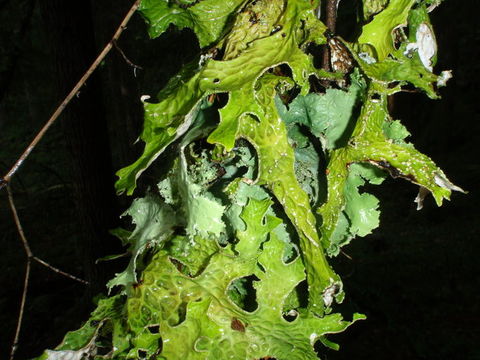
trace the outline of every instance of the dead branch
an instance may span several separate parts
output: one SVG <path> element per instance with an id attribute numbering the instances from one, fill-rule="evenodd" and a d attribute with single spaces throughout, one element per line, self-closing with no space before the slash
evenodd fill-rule
<path id="1" fill-rule="evenodd" d="M 9 360 L 13 360 L 18 347 L 29 283 L 32 259 L 33 260 L 59 274 L 84 284 L 88 284 L 88 282 L 61 270 L 51 265 L 34 255 L 30 247 L 21 223 L 14 201 L 13 194 L 10 187 L 10 182 L 12 177 L 18 170 L 46 133 L 73 98 L 110 51 L 118 39 L 126 27 L 126 25 L 138 7 L 141 0 L 136 0 L 124 18 L 109 42 L 66 97 L 54 112 L 48 120 L 7 173 L 7 174 L 0 179 L 0 189 L 6 188 L 8 196 L 8 200 L 14 221 L 27 257 L 25 274 L 22 295 L 15 333 L 11 348 Z M 117 47 L 120 52 L 126 61 L 134 66 L 126 57 L 121 50 Z"/>
<path id="2" fill-rule="evenodd" d="M 23 163 L 56 120 L 76 94 L 78 93 L 80 89 L 110 51 L 126 27 L 126 25 L 138 7 L 141 0 L 136 0 L 118 28 L 112 38 L 74 87 L 67 96 L 57 108 L 45 124 L 15 163 L 3 178 L 0 179 L 0 189 L 6 186 L 6 185 L 10 180 L 12 176 L 16 173 Z"/>
<path id="3" fill-rule="evenodd" d="M 14 221 L 21 240 L 27 257 L 27 261 L 24 282 L 22 297 L 20 307 L 15 334 L 10 353 L 10 360 L 13 360 L 17 347 L 22 324 L 25 304 L 26 300 L 29 281 L 31 265 L 32 260 L 36 261 L 51 270 L 59 274 L 84 284 L 88 285 L 88 282 L 75 276 L 54 267 L 43 260 L 35 256 L 31 250 L 18 214 L 14 201 L 13 194 L 10 187 L 10 184 L 7 183 L 6 187 L 8 196 L 8 200 Z"/>
<path id="4" fill-rule="evenodd" d="M 130 60 L 128 58 L 123 51 L 119 46 L 117 42 L 118 41 L 113 41 L 113 44 L 124 60 L 127 64 L 135 69 L 139 69 L 142 70 L 144 69 L 140 66 L 135 64 Z"/>

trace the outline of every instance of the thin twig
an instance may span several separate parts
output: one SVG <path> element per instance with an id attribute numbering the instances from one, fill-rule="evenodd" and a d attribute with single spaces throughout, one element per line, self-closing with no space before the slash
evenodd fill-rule
<path id="1" fill-rule="evenodd" d="M 23 227 L 19 218 L 17 210 L 14 201 L 12 192 L 9 183 L 7 186 L 8 199 L 10 206 L 14 219 L 15 224 L 19 234 L 27 256 L 29 260 L 33 259 L 42 265 L 57 273 L 74 280 L 88 285 L 89 282 L 63 271 L 49 264 L 43 260 L 34 255 L 30 247 L 27 239 L 24 232 Z"/>
<path id="2" fill-rule="evenodd" d="M 30 271 L 31 258 L 27 258 L 26 269 L 25 274 L 23 291 L 21 301 L 19 313 L 17 323 L 14 339 L 11 347 L 10 356 L 9 360 L 13 360 L 16 351 L 18 347 L 19 336 L 20 334 L 23 317 L 25 304 L 26 300 L 29 281 Z"/>
<path id="3" fill-rule="evenodd" d="M 89 284 L 89 282 L 61 270 L 49 264 L 43 260 L 34 255 L 30 247 L 25 235 L 22 224 L 21 224 L 15 204 L 14 205 L 13 194 L 8 183 L 7 188 L 8 198 L 10 206 L 14 219 L 15 223 L 27 256 L 29 260 L 32 259 L 51 270 L 64 276 L 87 285 Z"/>
<path id="4" fill-rule="evenodd" d="M 8 199 L 17 229 L 24 247 L 25 251 L 27 255 L 27 260 L 22 297 L 20 305 L 20 309 L 14 338 L 11 349 L 10 356 L 10 360 L 13 360 L 17 347 L 23 318 L 24 308 L 26 300 L 30 273 L 30 269 L 31 259 L 33 255 L 30 248 L 19 219 L 17 211 L 14 203 L 13 196 L 10 186 L 7 184 L 7 189 Z"/>
<path id="5" fill-rule="evenodd" d="M 74 280 L 88 285 L 88 282 L 56 268 L 46 262 L 35 256 L 31 250 L 20 220 L 18 214 L 14 201 L 13 194 L 8 182 L 6 186 L 8 197 L 8 201 L 11 209 L 15 224 L 27 256 L 27 261 L 23 292 L 21 302 L 20 308 L 14 340 L 12 344 L 10 355 L 10 360 L 13 360 L 18 345 L 19 335 L 20 333 L 26 299 L 29 280 L 31 264 L 32 259 L 43 265 L 53 271 Z"/>
<path id="6" fill-rule="evenodd" d="M 32 259 L 36 261 L 42 265 L 57 273 L 76 281 L 77 281 L 86 285 L 90 283 L 87 281 L 70 274 L 63 271 L 49 264 L 43 260 L 35 256 L 32 256 Z"/>
<path id="7" fill-rule="evenodd" d="M 342 250 L 339 251 L 343 254 L 341 255 L 343 255 L 350 260 L 353 260 L 353 258 L 348 254 Z"/>
<path id="8" fill-rule="evenodd" d="M 123 31 L 126 27 L 126 25 L 138 7 L 141 0 L 136 0 L 118 28 L 112 38 L 74 87 L 45 124 L 32 141 L 5 176 L 0 181 L 0 189 L 4 187 L 9 182 L 11 178 L 18 170 L 24 161 L 30 154 L 51 126 L 56 120 L 87 80 L 109 52 L 112 48 L 114 43 L 120 36 Z"/>
<path id="9" fill-rule="evenodd" d="M 33 254 L 31 250 L 27 240 L 22 226 L 19 218 L 17 210 L 14 203 L 13 196 L 10 186 L 7 183 L 7 189 L 8 199 L 14 220 L 17 229 L 21 239 L 23 245 L 27 256 L 29 260 L 33 257 Z"/>
<path id="10" fill-rule="evenodd" d="M 58 269 L 39 258 L 33 255 L 22 226 L 15 206 L 12 192 L 9 184 L 12 177 L 17 171 L 36 146 L 66 107 L 105 57 L 110 51 L 126 27 L 126 25 L 138 7 L 141 0 L 136 0 L 130 9 L 110 41 L 105 47 L 85 73 L 45 124 L 5 176 L 0 179 L 0 189 L 6 187 L 9 203 L 17 230 L 23 245 L 27 258 L 23 289 L 16 329 L 14 339 L 11 348 L 9 360 L 13 360 L 17 349 L 22 325 L 24 312 L 28 289 L 32 259 L 55 272 L 82 283 L 88 284 L 88 282 Z M 125 59 L 123 52 L 119 49 Z"/>
<path id="11" fill-rule="evenodd" d="M 143 68 L 142 67 L 135 64 L 127 58 L 127 57 L 123 51 L 119 46 L 116 40 L 112 42 L 114 43 L 113 44 L 124 60 L 127 64 L 135 69 L 138 69 L 143 70 Z"/>

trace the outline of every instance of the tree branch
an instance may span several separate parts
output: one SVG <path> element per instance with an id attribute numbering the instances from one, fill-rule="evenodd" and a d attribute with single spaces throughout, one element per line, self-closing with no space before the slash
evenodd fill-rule
<path id="1" fill-rule="evenodd" d="M 9 182 L 6 186 L 8 197 L 8 201 L 11 209 L 15 224 L 27 256 L 27 262 L 22 296 L 15 334 L 10 353 L 10 360 L 13 360 L 18 344 L 23 318 L 25 304 L 26 300 L 29 281 L 31 265 L 31 261 L 34 260 L 53 271 L 69 278 L 88 285 L 88 282 L 56 268 L 34 255 L 30 247 L 22 226 L 14 201 Z"/>
<path id="2" fill-rule="evenodd" d="M 10 186 L 11 177 L 15 174 L 49 129 L 94 71 L 110 51 L 126 27 L 126 25 L 137 9 L 141 0 L 136 0 L 117 29 L 112 38 L 74 87 L 54 112 L 42 128 L 7 173 L 7 174 L 0 179 L 0 189 L 5 187 L 7 191 L 9 203 L 14 221 L 27 257 L 26 267 L 21 302 L 15 333 L 10 352 L 9 360 L 13 360 L 17 349 L 22 325 L 24 312 L 28 289 L 31 267 L 31 261 L 33 260 L 53 271 L 74 280 L 88 285 L 88 282 L 54 267 L 36 256 L 32 252 L 20 221 Z"/>
<path id="3" fill-rule="evenodd" d="M 112 38 L 85 73 L 58 107 L 35 137 L 5 176 L 0 181 L 0 189 L 6 186 L 10 180 L 12 176 L 16 173 L 23 163 L 56 120 L 76 94 L 78 93 L 80 89 L 110 51 L 126 27 L 126 25 L 138 7 L 141 0 L 136 0 L 118 28 Z"/>
<path id="4" fill-rule="evenodd" d="M 337 10 L 340 0 L 326 0 L 325 23 L 330 33 L 334 35 L 336 28 Z M 330 52 L 328 46 L 325 46 L 324 49 L 322 63 L 322 69 L 327 70 L 325 71 L 330 71 Z"/>
<path id="5" fill-rule="evenodd" d="M 21 327 L 23 319 L 24 310 L 27 294 L 29 281 L 30 271 L 31 259 L 29 258 L 27 259 L 23 290 L 22 295 L 17 323 L 14 339 L 11 348 L 9 360 L 13 360 L 15 354 L 18 347 L 19 335 L 20 335 Z"/>

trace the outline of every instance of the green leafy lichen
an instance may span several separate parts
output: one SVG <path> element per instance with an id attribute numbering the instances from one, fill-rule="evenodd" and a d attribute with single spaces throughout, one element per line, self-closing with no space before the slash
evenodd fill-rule
<path id="1" fill-rule="evenodd" d="M 439 206 L 454 191 L 463 191 L 451 183 L 433 161 L 407 142 L 408 130 L 388 113 L 387 98 L 411 85 L 438 99 L 437 86 L 443 86 L 450 73 L 433 74 L 436 55 L 428 13 L 439 1 L 392 0 L 388 1 L 363 1 L 363 21 L 359 37 L 350 43 L 338 38 L 355 67 L 350 74 L 330 73 L 315 67 L 310 47 L 327 43 L 325 25 L 314 16 L 318 1 L 292 0 L 201 0 L 143 0 L 139 9 L 148 23 L 150 36 L 157 37 L 173 24 L 180 28 L 193 28 L 205 53 L 179 72 L 150 103 L 144 97 L 145 123 L 140 138 L 146 145 L 138 161 L 118 171 L 117 192 L 133 194 L 138 176 L 167 149 L 170 157 L 176 157 L 155 190 L 134 201 L 127 213 L 135 226 L 134 231 L 115 230 L 132 257 L 127 269 L 109 282 L 109 288 L 121 293 L 100 301 L 88 322 L 80 329 L 67 335 L 59 348 L 45 352 L 42 359 L 57 359 L 84 354 L 99 359 L 98 349 L 110 349 L 107 358 L 124 359 L 142 358 L 171 359 L 317 359 L 316 342 L 338 350 L 326 335 L 342 331 L 364 315 L 355 314 L 349 322 L 333 311 L 344 296 L 341 280 L 328 263 L 327 256 L 336 256 L 353 238 L 370 234 L 379 224 L 379 200 L 364 191 L 365 184 L 380 185 L 387 175 L 419 185 L 418 207 L 430 192 Z M 307 281 L 308 293 L 301 293 L 301 283 Z M 225 93 L 226 102 L 215 95 Z"/>
<path id="2" fill-rule="evenodd" d="M 297 313 L 294 321 L 287 322 L 283 316 L 284 303 L 287 297 L 305 277 L 304 268 L 300 256 L 287 264 L 282 260 L 286 244 L 272 231 L 283 222 L 278 218 L 268 214 L 272 203 L 271 199 L 257 200 L 251 197 L 240 215 L 246 226 L 245 230 L 237 233 L 238 242 L 225 248 L 218 247 L 205 268 L 198 276 L 192 277 L 181 272 L 173 261 L 173 256 L 163 250 L 158 252 L 143 272 L 139 283 L 128 298 L 122 319 L 127 319 L 128 327 L 124 325 L 110 328 L 115 339 L 120 333 L 130 346 L 117 354 L 119 358 L 136 358 L 145 356 L 169 359 L 231 359 L 260 358 L 269 356 L 281 359 L 317 359 L 313 345 L 326 334 L 340 332 L 353 322 L 343 320 L 338 313 L 319 318 L 312 313 Z M 108 300 L 108 308 L 103 300 L 86 325 L 88 335 L 83 328 L 67 336 L 66 341 L 76 335 L 76 342 L 67 343 L 73 351 L 80 350 L 94 338 L 98 336 L 91 322 L 112 321 L 110 311 L 117 317 L 119 313 L 116 303 L 124 298 L 116 296 Z M 234 280 L 253 274 L 259 279 L 255 284 L 257 307 L 253 312 L 246 311 L 236 305 L 227 290 Z M 355 314 L 352 321 L 363 319 L 361 315 Z M 159 354 L 159 340 L 161 336 L 163 347 Z"/>
<path id="3" fill-rule="evenodd" d="M 407 24 L 407 20 L 410 9 L 415 2 L 415 0 L 391 0 L 386 7 L 381 12 L 374 16 L 373 20 L 362 27 L 362 32 L 358 40 L 360 44 L 365 43 L 372 45 L 374 48 L 379 61 L 383 61 L 387 56 L 395 51 L 393 33 L 394 30 Z"/>
<path id="4" fill-rule="evenodd" d="M 170 24 L 174 24 L 181 29 L 187 27 L 193 29 L 198 38 L 201 47 L 207 46 L 219 40 L 221 36 L 225 32 L 225 28 L 232 13 L 246 2 L 245 0 L 214 0 L 192 1 L 180 3 L 166 0 L 142 0 L 139 10 L 144 17 L 149 26 L 148 31 L 151 38 L 156 38 L 166 31 Z"/>
<path id="5" fill-rule="evenodd" d="M 111 289 L 112 287 L 120 285 L 128 288 L 137 281 L 136 270 L 138 258 L 149 248 L 159 247 L 173 232 L 173 228 L 177 223 L 175 218 L 173 209 L 169 205 L 162 203 L 155 195 L 149 194 L 144 198 L 139 198 L 134 201 L 129 209 L 123 214 L 131 216 L 132 222 L 136 227 L 132 233 L 125 232 L 116 234 L 123 234 L 122 243 L 130 245 L 128 250 L 131 254 L 131 259 L 127 269 L 108 282 L 107 286 Z"/>

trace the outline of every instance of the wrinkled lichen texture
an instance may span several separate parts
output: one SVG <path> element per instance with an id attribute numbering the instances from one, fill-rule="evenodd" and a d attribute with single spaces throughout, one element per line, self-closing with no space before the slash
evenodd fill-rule
<path id="1" fill-rule="evenodd" d="M 132 255 L 128 268 L 107 284 L 117 295 L 101 300 L 88 322 L 79 330 L 69 333 L 59 348 L 47 351 L 41 358 L 63 359 L 87 356 L 119 359 L 262 359 L 317 359 L 316 342 L 338 349 L 325 335 L 342 331 L 364 315 L 356 314 L 348 321 L 333 311 L 344 296 L 341 280 L 328 264 L 327 256 L 334 256 L 356 236 L 365 236 L 379 225 L 379 202 L 373 195 L 362 192 L 361 187 L 367 183 L 379 185 L 388 176 L 404 179 L 419 186 L 418 207 L 430 192 L 438 205 L 454 190 L 460 191 L 427 156 L 420 153 L 406 139 L 409 133 L 399 120 L 392 119 L 388 112 L 388 97 L 412 85 L 431 98 L 438 98 L 437 90 L 451 76 L 449 72 L 433 73 L 437 49 L 428 13 L 439 1 L 418 0 L 363 1 L 357 41 L 349 43 L 342 40 L 346 58 L 355 65 L 349 74 L 331 73 L 316 68 L 308 51 L 310 44 L 326 44 L 326 26 L 314 16 L 318 1 L 288 0 L 143 0 L 139 10 L 147 21 L 151 37 L 158 37 L 172 24 L 193 29 L 203 50 L 201 57 L 184 68 L 151 102 L 145 102 L 145 125 L 140 137 L 146 146 L 139 160 L 118 172 L 117 192 L 132 194 L 141 173 L 167 149 L 175 159 L 169 172 L 158 182 L 156 190 L 136 200 L 124 215 L 132 217 L 134 231 L 114 230 Z M 224 104 L 215 99 L 219 93 L 229 96 Z M 300 290 L 306 280 L 308 295 Z"/>

